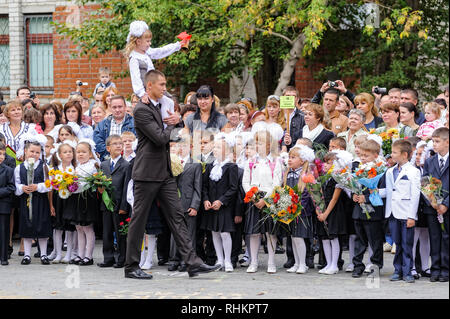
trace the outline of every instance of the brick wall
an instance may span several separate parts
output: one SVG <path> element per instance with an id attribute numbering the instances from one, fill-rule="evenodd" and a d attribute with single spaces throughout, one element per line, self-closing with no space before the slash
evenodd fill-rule
<path id="1" fill-rule="evenodd" d="M 54 98 L 66 99 L 71 91 L 75 91 L 76 87 L 75 82 L 80 79 L 84 82 L 88 82 L 89 86 L 83 86 L 81 90 L 84 96 L 91 97 L 96 85 L 99 81 L 98 70 L 101 67 L 109 67 L 116 75 L 129 67 L 120 52 L 115 52 L 102 55 L 96 58 L 79 57 L 75 59 L 71 57 L 71 53 L 76 53 L 76 46 L 68 39 L 54 32 L 53 36 L 54 64 Z M 61 6 L 56 8 L 53 14 L 53 20 L 59 22 L 73 19 L 73 15 L 75 14 L 74 7 Z M 118 89 L 120 94 L 129 97 L 133 93 L 130 78 L 112 78 Z M 89 5 L 78 8 L 80 13 L 85 13 L 100 7 L 97 5 Z"/>

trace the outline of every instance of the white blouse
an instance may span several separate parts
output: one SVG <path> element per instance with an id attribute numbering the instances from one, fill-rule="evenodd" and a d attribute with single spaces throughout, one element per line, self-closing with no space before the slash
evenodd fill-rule
<path id="1" fill-rule="evenodd" d="M 20 175 L 20 171 L 21 165 L 17 165 L 14 172 L 15 180 L 15 184 L 16 188 L 15 195 L 20 196 L 24 193 L 22 187 L 27 185 L 21 183 Z M 48 189 L 45 185 L 45 182 L 44 182 L 36 184 L 38 185 L 37 192 L 42 193 L 46 193 L 52 190 L 51 186 Z M 35 162 L 34 167 L 34 171 L 39 166 L 40 162 L 40 160 L 39 160 Z M 28 162 L 26 161 L 23 163 L 26 169 L 28 170 L 29 166 Z"/>
<path id="2" fill-rule="evenodd" d="M 130 70 L 130 75 L 132 83 L 133 90 L 136 95 L 141 98 L 145 93 L 145 87 L 142 81 L 139 66 L 138 60 L 145 62 L 147 66 L 147 72 L 155 69 L 151 59 L 161 59 L 170 55 L 175 52 L 180 50 L 181 46 L 180 42 L 175 43 L 169 44 L 160 48 L 149 48 L 144 55 L 133 50 L 130 56 L 129 64 Z"/>
<path id="3" fill-rule="evenodd" d="M 248 160 L 245 165 L 243 179 L 242 183 L 245 192 L 248 192 L 252 187 L 256 186 L 261 191 L 267 192 L 265 197 L 269 197 L 273 191 L 274 187 L 282 185 L 282 169 L 280 161 L 275 159 L 270 155 L 265 158 L 258 158 L 258 155 L 256 158 Z M 273 173 L 271 172 L 273 167 Z M 250 170 L 250 165 L 252 167 Z"/>
<path id="4" fill-rule="evenodd" d="M 9 121 L 7 122 L 2 125 L 0 125 L 0 132 L 4 135 L 6 140 L 6 144 L 10 146 L 16 153 L 20 151 L 20 148 L 22 137 L 27 134 L 37 135 L 38 134 L 35 128 L 36 125 L 32 123 L 26 123 L 22 121 L 21 123 L 21 127 L 18 133 L 14 136 L 11 130 Z M 17 154 L 19 157 L 24 154 Z"/>
<path id="5" fill-rule="evenodd" d="M 82 179 L 83 177 L 87 177 L 97 172 L 97 168 L 95 167 L 96 161 L 92 159 L 89 160 L 89 161 L 83 164 L 79 164 L 76 168 L 75 171 L 75 175 L 79 177 L 79 186 L 76 192 L 74 193 L 81 193 L 84 189 L 86 185 L 86 182 L 83 182 Z"/>

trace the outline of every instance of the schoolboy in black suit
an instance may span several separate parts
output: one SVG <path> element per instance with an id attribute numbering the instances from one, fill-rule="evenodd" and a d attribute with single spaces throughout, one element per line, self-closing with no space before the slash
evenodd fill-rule
<path id="1" fill-rule="evenodd" d="M 448 211 L 449 205 L 449 128 L 442 127 L 435 130 L 432 135 L 433 145 L 433 149 L 436 154 L 425 161 L 423 172 L 423 176 L 432 176 L 442 181 L 442 194 L 444 198 L 442 204 L 436 205 L 432 207 L 430 203 L 425 200 L 424 214 L 426 215 L 428 223 L 430 240 L 431 270 L 430 282 L 434 282 L 438 281 L 443 282 L 449 282 L 449 215 Z M 441 230 L 441 226 L 438 220 L 438 214 L 443 217 L 443 223 L 445 231 Z"/>
<path id="2" fill-rule="evenodd" d="M 110 159 L 106 160 L 101 163 L 101 169 L 105 175 L 112 178 L 114 209 L 113 213 L 107 209 L 102 201 L 101 208 L 103 219 L 103 251 L 104 259 L 103 263 L 96 264 L 100 267 L 108 267 L 121 268 L 124 266 L 126 254 L 126 240 L 127 236 L 119 233 L 119 224 L 129 217 L 130 208 L 126 199 L 128 182 L 130 177 L 127 173 L 129 164 L 121 155 L 123 148 L 123 143 L 120 135 L 110 135 L 106 141 L 106 146 L 107 150 L 110 154 Z M 116 263 L 114 256 L 114 231 L 117 239 L 118 253 L 118 258 Z"/>
<path id="3" fill-rule="evenodd" d="M 9 241 L 10 221 L 10 217 L 12 201 L 12 197 L 15 191 L 14 170 L 13 168 L 9 167 L 4 163 L 5 159 L 6 147 L 4 143 L 0 142 L 0 259 L 1 265 L 8 265 L 8 247 Z"/>

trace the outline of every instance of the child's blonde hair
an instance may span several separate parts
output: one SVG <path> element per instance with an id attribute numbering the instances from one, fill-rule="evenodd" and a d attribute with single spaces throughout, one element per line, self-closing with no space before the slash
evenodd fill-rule
<path id="1" fill-rule="evenodd" d="M 428 108 L 432 111 L 431 112 L 435 114 L 437 119 L 439 119 L 441 116 L 441 110 L 440 105 L 435 102 L 425 102 L 423 108 L 426 112 L 426 108 Z"/>
<path id="2" fill-rule="evenodd" d="M 367 136 L 365 135 L 361 135 L 357 137 L 356 137 L 354 141 L 354 145 L 357 146 L 361 145 L 362 144 L 367 141 Z"/>
<path id="3" fill-rule="evenodd" d="M 129 61 L 130 55 L 137 45 L 136 42 L 139 39 L 152 38 L 152 33 L 148 28 L 140 37 L 132 36 L 130 36 L 130 39 L 125 48 L 123 52 L 125 59 L 126 57 L 127 62 Z"/>
<path id="4" fill-rule="evenodd" d="M 376 141 L 369 139 L 367 141 L 359 145 L 359 147 L 362 151 L 367 152 L 369 152 L 375 154 L 379 154 L 381 149 L 380 144 L 379 145 Z"/>
<path id="5" fill-rule="evenodd" d="M 111 71 L 109 67 L 100 67 L 98 73 L 100 74 L 98 75 L 106 74 L 110 75 L 111 73 Z"/>
<path id="6" fill-rule="evenodd" d="M 128 137 L 133 138 L 133 140 L 136 140 L 136 137 L 134 133 L 129 131 L 126 131 L 122 133 L 121 136 L 122 139 Z"/>

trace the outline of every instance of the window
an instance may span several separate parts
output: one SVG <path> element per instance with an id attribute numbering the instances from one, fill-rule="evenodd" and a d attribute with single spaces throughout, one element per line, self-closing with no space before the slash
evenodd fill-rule
<path id="1" fill-rule="evenodd" d="M 53 89 L 53 36 L 51 23 L 52 19 L 51 15 L 49 16 L 29 16 L 25 17 L 26 35 L 26 70 L 28 86 L 36 90 L 46 91 Z"/>
<path id="2" fill-rule="evenodd" d="M 0 16 L 0 90 L 5 90 L 6 92 L 9 88 L 10 75 L 9 66 L 10 62 L 9 61 L 9 23 L 8 16 Z"/>

